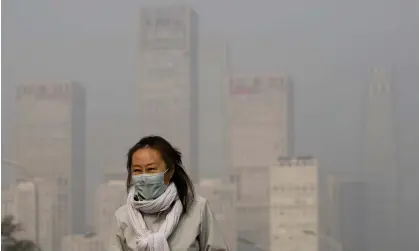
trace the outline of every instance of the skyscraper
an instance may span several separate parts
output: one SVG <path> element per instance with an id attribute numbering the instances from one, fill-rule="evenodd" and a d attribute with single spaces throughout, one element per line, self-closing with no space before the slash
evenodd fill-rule
<path id="1" fill-rule="evenodd" d="M 54 182 L 50 182 L 42 179 L 35 179 L 36 190 L 37 194 L 38 224 L 38 243 L 43 251 L 50 251 L 57 250 L 60 244 L 60 240 L 63 235 L 63 231 L 59 231 L 66 225 L 66 218 L 58 218 L 58 210 L 55 208 L 62 207 L 60 214 L 65 215 L 68 210 L 59 204 L 58 195 L 57 191 L 60 189 L 59 185 Z"/>
<path id="2" fill-rule="evenodd" d="M 286 76 L 274 75 L 269 75 L 265 76 L 232 76 L 230 79 L 229 101 L 230 129 L 230 137 L 232 160 L 233 168 L 250 167 L 269 166 L 277 161 L 278 157 L 292 155 L 293 147 L 293 86 L 290 78 Z"/>
<path id="3" fill-rule="evenodd" d="M 295 158 L 283 157 L 279 159 L 279 164 L 271 165 L 269 173 L 269 190 L 270 198 L 269 202 L 270 212 L 270 229 L 269 233 L 270 239 L 270 250 L 304 250 L 308 251 L 327 250 L 339 250 L 337 249 L 326 249 L 331 246 L 338 246 L 339 244 L 325 236 L 319 230 L 319 210 L 318 169 L 318 164 L 316 159 L 312 157 L 297 157 Z M 325 249 L 319 248 L 320 244 L 319 242 L 324 243 Z"/>
<path id="4" fill-rule="evenodd" d="M 140 15 L 139 69 L 138 100 L 139 131 L 143 137 L 151 134 L 163 136 L 181 151 L 186 169 L 194 181 L 198 182 L 198 55 L 198 16 L 191 8 L 185 5 L 166 5 L 168 6 L 146 7 L 141 8 Z"/>
<path id="5" fill-rule="evenodd" d="M 389 251 L 397 249 L 397 232 L 399 205 L 397 196 L 398 186 L 399 168 L 397 164 L 393 123 L 394 119 L 393 110 L 393 93 L 390 74 L 382 69 L 372 69 L 368 86 L 366 109 L 365 140 L 364 158 L 365 170 L 368 176 L 367 183 L 367 230 L 368 236 L 367 238 L 369 251 Z"/>
<path id="6" fill-rule="evenodd" d="M 105 178 L 103 183 L 99 185 L 98 189 L 96 193 L 95 214 L 95 232 L 98 236 L 102 243 L 106 246 L 109 241 L 110 231 L 114 231 L 108 227 L 112 225 L 115 218 L 115 214 L 116 210 L 126 202 L 127 189 L 126 186 L 126 173 L 111 173 L 107 172 L 109 173 L 105 173 Z"/>
<path id="7" fill-rule="evenodd" d="M 53 212 L 43 210 L 40 214 L 49 212 L 49 217 L 52 217 L 53 231 L 56 236 L 54 249 L 58 249 L 63 235 L 73 232 L 83 232 L 85 227 L 85 114 L 86 104 L 84 88 L 79 84 L 71 82 L 64 82 L 60 83 L 30 84 L 17 86 L 18 121 L 17 126 L 17 161 L 32 178 L 42 179 L 48 185 L 44 188 L 49 191 L 48 201 L 54 205 L 48 206 L 40 202 L 44 207 L 54 208 Z"/>
<path id="8" fill-rule="evenodd" d="M 237 226 L 239 236 L 248 240 L 264 248 L 269 248 L 270 237 L 269 232 L 269 167 L 277 161 L 278 157 L 291 155 L 293 147 L 293 86 L 290 78 L 286 76 L 272 75 L 256 76 L 252 75 L 244 76 L 235 75 L 230 77 L 229 86 L 228 108 L 229 112 L 229 139 L 234 181 L 237 186 Z"/>
<path id="9" fill-rule="evenodd" d="M 366 182 L 359 177 L 355 177 L 349 173 L 340 173 L 338 174 L 329 174 L 327 178 L 328 188 L 327 192 L 328 196 L 328 201 L 325 203 L 328 207 L 322 220 L 326 221 L 326 229 L 331 236 L 333 238 L 339 241 L 342 245 L 343 250 L 369 250 L 366 248 L 367 236 L 367 232 L 365 231 L 366 217 Z"/>
<path id="10" fill-rule="evenodd" d="M 231 251 L 236 251 L 237 241 L 236 218 L 236 198 L 235 187 L 233 184 L 229 184 L 223 183 L 223 181 L 219 179 L 209 180 L 211 179 L 205 180 L 201 179 L 200 183 L 195 186 L 197 191 L 201 196 L 205 196 L 208 200 L 211 205 L 211 209 L 215 216 L 221 228 L 220 229 L 225 239 L 227 245 Z"/>
<path id="11" fill-rule="evenodd" d="M 228 93 L 228 77 L 229 47 L 227 41 L 221 37 L 208 36 L 200 41 L 200 86 L 199 90 L 200 94 L 200 112 L 199 116 L 200 124 L 200 166 L 201 170 L 205 170 L 207 175 L 217 177 L 227 177 L 231 170 L 230 156 L 229 151 L 230 149 L 228 137 L 228 115 L 227 111 Z"/>

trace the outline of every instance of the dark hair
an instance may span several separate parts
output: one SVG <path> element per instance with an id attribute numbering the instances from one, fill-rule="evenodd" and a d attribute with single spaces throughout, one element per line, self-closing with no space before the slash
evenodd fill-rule
<path id="1" fill-rule="evenodd" d="M 194 201 L 195 195 L 194 187 L 192 181 L 184 170 L 181 158 L 181 153 L 162 137 L 151 135 L 143 138 L 130 149 L 127 155 L 127 168 L 128 174 L 126 183 L 128 192 L 131 185 L 131 175 L 132 157 L 134 153 L 140 149 L 146 148 L 150 148 L 155 150 L 159 152 L 162 158 L 165 163 L 168 170 L 173 169 L 173 174 L 171 180 L 175 185 L 177 189 L 179 198 L 183 206 L 183 211 L 187 212 L 192 202 Z"/>

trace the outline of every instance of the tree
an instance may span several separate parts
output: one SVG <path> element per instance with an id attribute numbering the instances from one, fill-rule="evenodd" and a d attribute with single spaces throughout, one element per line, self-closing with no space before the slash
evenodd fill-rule
<path id="1" fill-rule="evenodd" d="M 34 241 L 30 240 L 16 238 L 16 233 L 23 230 L 20 223 L 15 223 L 13 215 L 8 215 L 3 218 L 1 224 L 1 251 L 38 251 L 40 250 Z"/>

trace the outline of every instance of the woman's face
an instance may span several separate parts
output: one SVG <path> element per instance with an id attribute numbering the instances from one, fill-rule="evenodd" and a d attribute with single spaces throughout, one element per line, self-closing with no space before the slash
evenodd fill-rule
<path id="1" fill-rule="evenodd" d="M 138 150 L 133 154 L 132 159 L 131 171 L 131 175 L 150 174 L 164 172 L 167 170 L 166 164 L 158 151 L 151 148 L 143 148 Z M 165 184 L 168 184 L 173 174 L 173 168 L 166 172 L 164 176 L 164 180 Z"/>

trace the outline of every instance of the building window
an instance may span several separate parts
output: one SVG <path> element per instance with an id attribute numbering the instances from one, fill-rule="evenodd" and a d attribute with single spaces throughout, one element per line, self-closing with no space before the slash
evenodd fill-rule
<path id="1" fill-rule="evenodd" d="M 157 18 L 156 21 L 156 27 L 166 27 L 170 25 L 170 19 L 166 18 Z"/>

